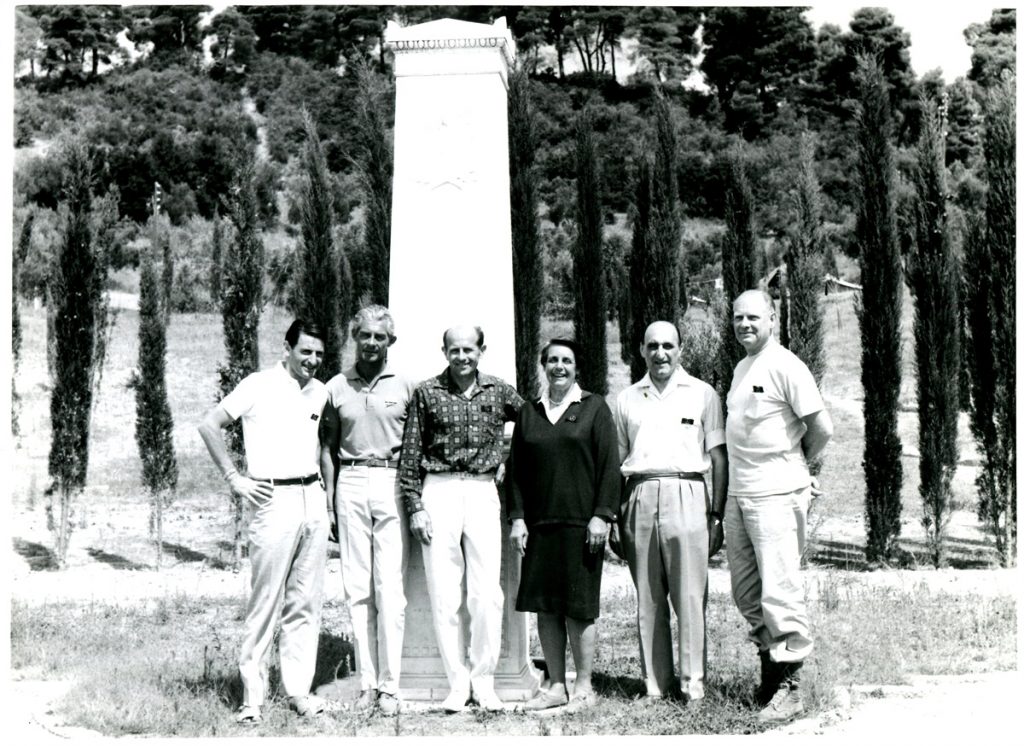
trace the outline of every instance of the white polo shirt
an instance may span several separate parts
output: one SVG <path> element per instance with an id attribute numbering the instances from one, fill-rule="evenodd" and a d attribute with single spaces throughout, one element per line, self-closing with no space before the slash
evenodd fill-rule
<path id="1" fill-rule="evenodd" d="M 322 382 L 312 379 L 302 388 L 280 361 L 270 368 L 249 375 L 219 403 L 232 419 L 241 418 L 248 471 L 254 478 L 277 479 L 303 477 L 319 473 L 319 447 L 318 430 L 328 391 Z"/>
<path id="2" fill-rule="evenodd" d="M 802 360 L 771 338 L 767 344 L 757 355 L 745 357 L 737 364 L 727 398 L 728 413 L 726 430 L 729 461 L 729 493 L 746 497 L 782 494 L 802 489 L 810 484 L 810 477 L 800 444 L 807 427 L 801 419 L 824 409 L 824 403 L 812 374 Z"/>
<path id="3" fill-rule="evenodd" d="M 660 393 L 648 375 L 619 394 L 616 401 L 615 416 L 623 475 L 676 472 L 705 472 L 711 467 L 710 450 L 726 442 L 720 398 L 711 386 L 678 368 Z"/>

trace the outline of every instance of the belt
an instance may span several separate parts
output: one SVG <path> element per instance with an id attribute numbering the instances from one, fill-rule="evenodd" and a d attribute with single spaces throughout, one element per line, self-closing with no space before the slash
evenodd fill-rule
<path id="1" fill-rule="evenodd" d="M 364 459 L 340 459 L 341 466 L 362 466 L 374 468 L 398 468 L 398 461 L 395 459 L 387 459 L 368 458 Z"/>
<path id="2" fill-rule="evenodd" d="M 658 479 L 674 479 L 704 482 L 704 475 L 699 472 L 662 472 L 660 473 L 645 473 L 629 475 L 627 479 L 627 487 L 630 488 L 642 482 Z"/>
<path id="3" fill-rule="evenodd" d="M 281 479 L 256 479 L 256 481 L 268 481 L 274 486 L 297 486 L 299 485 L 306 486 L 315 482 L 319 481 L 319 474 L 312 474 L 304 477 L 296 477 Z"/>

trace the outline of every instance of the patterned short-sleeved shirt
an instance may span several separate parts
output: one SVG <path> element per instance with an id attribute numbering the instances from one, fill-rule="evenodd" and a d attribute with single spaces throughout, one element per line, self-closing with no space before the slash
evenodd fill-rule
<path id="1" fill-rule="evenodd" d="M 478 373 L 477 385 L 469 399 L 461 393 L 446 368 L 441 374 L 423 381 L 415 390 L 405 429 L 399 468 L 399 481 L 409 515 L 422 509 L 421 497 L 423 478 L 428 473 L 461 472 L 479 474 L 494 472 L 504 459 L 503 439 L 504 423 L 514 421 L 524 401 L 512 386 L 496 377 Z"/>

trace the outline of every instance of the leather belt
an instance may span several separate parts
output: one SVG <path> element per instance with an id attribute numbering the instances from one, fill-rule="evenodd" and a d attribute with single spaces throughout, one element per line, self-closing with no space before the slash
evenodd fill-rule
<path id="1" fill-rule="evenodd" d="M 699 472 L 665 472 L 663 473 L 645 473 L 629 475 L 627 479 L 627 488 L 631 489 L 636 485 L 642 482 L 658 479 L 678 479 L 683 480 L 704 482 L 704 475 Z"/>
<path id="2" fill-rule="evenodd" d="M 398 468 L 398 461 L 395 459 L 386 459 L 369 458 L 365 459 L 341 459 L 340 462 L 342 466 L 364 466 L 374 468 Z"/>
<path id="3" fill-rule="evenodd" d="M 315 482 L 319 481 L 319 474 L 312 474 L 304 477 L 296 477 L 281 479 L 258 479 L 255 481 L 267 481 L 276 486 L 297 486 L 299 485 L 306 486 Z"/>

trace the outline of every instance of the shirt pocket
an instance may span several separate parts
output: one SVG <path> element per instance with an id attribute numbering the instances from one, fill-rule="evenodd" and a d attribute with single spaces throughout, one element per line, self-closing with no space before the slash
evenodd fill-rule
<path id="1" fill-rule="evenodd" d="M 764 420 L 778 412 L 780 407 L 779 402 L 773 399 L 766 394 L 762 393 L 756 393 L 749 396 L 744 406 L 743 412 L 745 419 L 756 422 Z"/>

